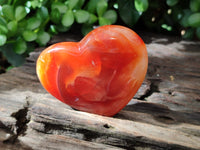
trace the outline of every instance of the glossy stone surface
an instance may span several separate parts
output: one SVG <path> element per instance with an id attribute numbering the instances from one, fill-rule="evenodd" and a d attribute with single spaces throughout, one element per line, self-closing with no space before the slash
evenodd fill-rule
<path id="1" fill-rule="evenodd" d="M 76 109 L 83 111 L 108 116 L 112 116 L 121 110 L 131 99 L 135 94 L 141 85 L 145 77 L 148 63 L 148 58 L 145 45 L 141 38 L 134 32 L 126 27 L 115 25 L 108 25 L 99 27 L 92 31 L 79 42 L 63 42 L 52 45 L 43 51 L 40 55 L 37 61 L 37 74 L 43 87 L 56 98 Z"/>

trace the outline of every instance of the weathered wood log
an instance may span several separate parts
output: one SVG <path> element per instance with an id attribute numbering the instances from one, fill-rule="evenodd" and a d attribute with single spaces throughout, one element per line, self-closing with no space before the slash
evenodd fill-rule
<path id="1" fill-rule="evenodd" d="M 200 149 L 200 67 L 200 42 L 184 41 L 179 40 L 174 37 L 164 37 L 147 33 L 149 34 L 143 36 L 148 48 L 149 58 L 149 67 L 147 76 L 141 88 L 135 96 L 126 107 L 113 117 L 107 117 L 96 115 L 74 110 L 68 106 L 57 100 L 44 90 L 39 82 L 35 72 L 35 62 L 42 48 L 32 52 L 25 65 L 21 67 L 13 69 L 4 74 L 0 74 L 0 149 L 19 149 L 23 150 L 30 149 L 122 149 L 156 149 L 160 150 L 171 149 L 179 150 L 193 149 L 197 150 Z M 64 40 L 67 36 L 65 35 L 58 38 L 54 38 L 50 44 Z M 80 37 L 72 36 L 74 37 L 66 40 L 75 41 L 80 39 Z"/>

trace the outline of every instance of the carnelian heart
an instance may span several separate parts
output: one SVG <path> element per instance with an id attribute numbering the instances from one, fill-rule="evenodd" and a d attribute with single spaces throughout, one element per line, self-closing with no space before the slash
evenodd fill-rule
<path id="1" fill-rule="evenodd" d="M 37 74 L 44 88 L 56 98 L 76 109 L 83 111 L 108 116 L 112 116 L 118 112 L 127 105 L 127 104 L 135 94 L 141 85 L 145 77 L 147 69 L 148 59 L 146 48 L 144 43 L 140 37 L 134 32 L 126 27 L 115 25 L 108 25 L 99 27 L 92 31 L 79 42 L 63 42 L 52 45 L 43 51 L 40 55 L 37 61 Z"/>

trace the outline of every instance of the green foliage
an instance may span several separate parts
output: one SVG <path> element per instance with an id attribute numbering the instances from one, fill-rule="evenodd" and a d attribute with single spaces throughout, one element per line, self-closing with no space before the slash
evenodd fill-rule
<path id="1" fill-rule="evenodd" d="M 116 11 L 112 10 L 108 10 L 104 13 L 103 17 L 109 21 L 111 23 L 109 24 L 114 24 L 117 20 L 117 15 Z"/>
<path id="2" fill-rule="evenodd" d="M 192 12 L 199 12 L 200 10 L 200 0 L 190 0 L 190 5 L 189 5 Z"/>
<path id="3" fill-rule="evenodd" d="M 63 15 L 62 20 L 61 22 L 63 26 L 68 27 L 70 27 L 74 22 L 74 15 L 72 11 L 73 10 L 69 10 Z"/>
<path id="4" fill-rule="evenodd" d="M 189 25 L 192 27 L 200 27 L 200 12 L 198 13 L 194 13 L 189 16 L 188 21 Z"/>
<path id="5" fill-rule="evenodd" d="M 14 20 L 15 19 L 14 15 L 15 17 L 14 13 L 14 9 L 13 6 L 9 5 L 3 5 L 2 8 L 2 13 L 5 18 L 9 20 Z"/>
<path id="6" fill-rule="evenodd" d="M 60 32 L 65 32 L 69 30 L 73 25 L 78 24 L 82 24 L 82 33 L 85 34 L 92 30 L 94 25 L 99 25 L 112 24 L 117 21 L 117 11 L 107 8 L 112 8 L 107 0 L 88 0 L 90 1 L 82 0 L 27 0 L 19 0 L 21 1 L 13 0 L 1 0 L 0 3 L 0 52 L 4 54 L 8 61 L 14 66 L 20 66 L 31 51 L 37 46 L 45 46 L 49 41 L 52 35 L 56 34 Z"/>
<path id="7" fill-rule="evenodd" d="M 167 0 L 166 2 L 168 6 L 173 6 L 177 4 L 179 0 Z"/>
<path id="8" fill-rule="evenodd" d="M 22 38 L 18 38 L 14 45 L 14 52 L 17 54 L 22 54 L 26 51 L 27 47 L 26 43 Z"/>
<path id="9" fill-rule="evenodd" d="M 135 0 L 135 7 L 138 12 L 145 12 L 148 8 L 148 4 L 149 6 L 148 1 L 149 0 Z"/>
<path id="10" fill-rule="evenodd" d="M 7 39 L 6 35 L 2 34 L 0 34 L 0 46 L 4 45 L 5 44 Z"/>
<path id="11" fill-rule="evenodd" d="M 89 12 L 88 12 L 84 10 L 78 10 L 74 12 L 74 13 L 76 20 L 77 23 L 86 23 L 88 20 L 90 16 Z"/>
<path id="12" fill-rule="evenodd" d="M 41 30 L 38 34 L 36 41 L 40 46 L 45 46 L 48 41 L 50 40 L 50 36 L 48 32 L 42 31 Z"/>
<path id="13" fill-rule="evenodd" d="M 67 32 L 72 27 L 81 27 L 81 30 L 84 36 L 95 27 L 94 26 L 114 24 L 116 23 L 126 25 L 133 28 L 142 24 L 144 28 L 147 28 L 152 30 L 156 30 L 160 32 L 164 31 L 164 32 L 180 34 L 184 38 L 190 38 L 188 39 L 196 38 L 200 39 L 200 0 L 151 0 L 153 1 L 147 0 L 27 0 L 0 0 L 0 50 L 11 64 L 13 66 L 20 66 L 31 51 L 37 46 L 45 46 L 53 35 L 62 32 Z"/>
<path id="14" fill-rule="evenodd" d="M 101 17 L 104 13 L 106 10 L 108 6 L 107 2 L 105 1 L 107 0 L 99 0 L 97 3 L 96 9 L 98 16 L 100 16 Z"/>
<path id="15" fill-rule="evenodd" d="M 140 17 L 141 14 L 136 10 L 135 6 L 134 1 L 128 0 L 118 0 L 117 2 L 118 4 L 119 14 L 121 18 L 128 26 L 133 27 L 136 23 Z"/>
<path id="16" fill-rule="evenodd" d="M 25 7 L 21 6 L 17 6 L 15 10 L 15 15 L 16 21 L 19 21 L 23 19 L 27 14 Z"/>
<path id="17" fill-rule="evenodd" d="M 33 41 L 37 39 L 37 33 L 36 33 L 33 31 L 29 30 L 25 30 L 22 34 L 23 37 L 25 41 L 29 42 Z"/>

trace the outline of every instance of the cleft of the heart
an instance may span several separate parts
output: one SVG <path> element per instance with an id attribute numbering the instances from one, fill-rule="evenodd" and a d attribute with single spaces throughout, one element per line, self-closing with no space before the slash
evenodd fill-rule
<path id="1" fill-rule="evenodd" d="M 44 88 L 56 98 L 76 109 L 91 113 L 108 116 L 113 116 L 124 107 L 125 107 L 135 94 L 141 85 L 146 75 L 148 63 L 148 58 L 145 45 L 143 41 L 135 32 L 128 28 L 117 25 L 105 25 L 107 26 L 102 26 L 95 29 L 89 33 L 79 42 L 63 42 L 55 44 L 45 49 L 40 55 L 37 61 L 36 71 L 40 81 Z"/>

